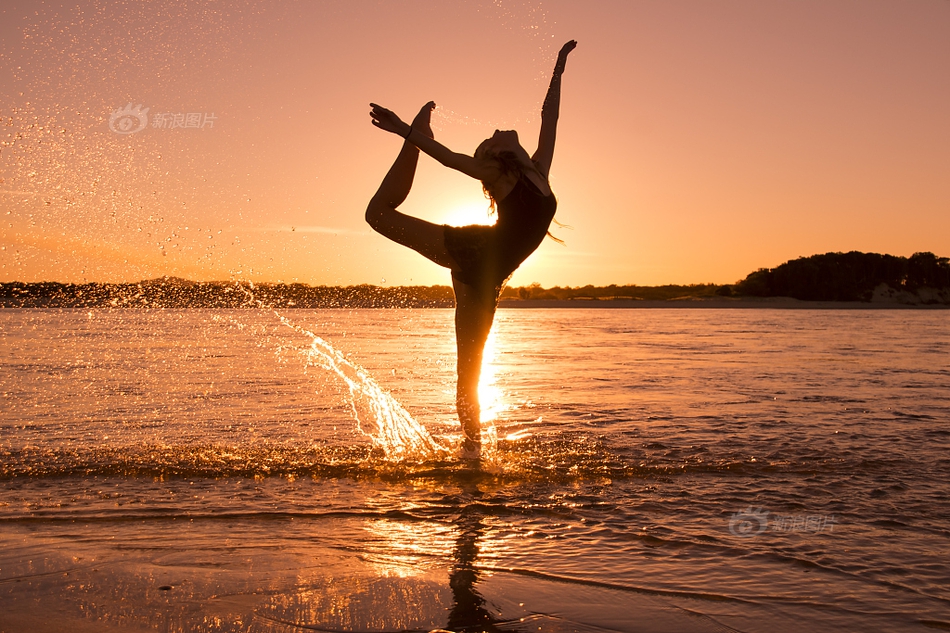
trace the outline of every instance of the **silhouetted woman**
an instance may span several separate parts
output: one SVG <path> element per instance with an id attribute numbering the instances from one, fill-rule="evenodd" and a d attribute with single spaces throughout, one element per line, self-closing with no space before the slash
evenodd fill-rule
<path id="1" fill-rule="evenodd" d="M 547 180 L 553 157 L 560 100 L 560 83 L 568 55 L 577 44 L 571 40 L 560 50 L 548 91 L 542 108 L 540 136 L 537 151 L 530 158 L 519 142 L 517 132 L 496 130 L 492 137 L 482 142 L 471 156 L 454 152 L 435 141 L 429 122 L 434 102 L 427 103 L 409 125 L 389 110 L 371 103 L 372 124 L 406 139 L 401 151 L 367 208 L 366 221 L 379 233 L 418 252 L 432 261 L 451 270 L 456 301 L 457 371 L 457 411 L 464 436 L 463 456 L 478 457 L 481 444 L 478 386 L 484 348 L 492 323 L 498 297 L 505 282 L 519 265 L 535 250 L 546 235 L 557 205 Z M 455 227 L 431 223 L 399 212 L 396 208 L 407 198 L 414 177 L 420 149 L 441 163 L 479 180 L 497 212 L 497 224 Z"/>

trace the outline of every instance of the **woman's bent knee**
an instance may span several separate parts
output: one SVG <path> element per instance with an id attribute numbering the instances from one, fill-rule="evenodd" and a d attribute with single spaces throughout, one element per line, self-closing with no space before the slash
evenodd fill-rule
<path id="1" fill-rule="evenodd" d="M 405 244 L 405 237 L 406 231 L 404 225 L 404 216 L 388 203 L 380 202 L 374 199 L 369 204 L 365 214 L 365 218 L 368 224 L 377 232 L 386 237 L 399 243 Z"/>
<path id="2" fill-rule="evenodd" d="M 372 200 L 368 206 L 365 215 L 365 220 L 372 228 L 378 232 L 381 232 L 385 224 L 385 220 L 386 210 L 393 210 L 386 205 Z"/>

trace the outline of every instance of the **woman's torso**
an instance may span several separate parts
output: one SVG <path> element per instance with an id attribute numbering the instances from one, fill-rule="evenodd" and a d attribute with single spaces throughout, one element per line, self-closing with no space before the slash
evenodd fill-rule
<path id="1" fill-rule="evenodd" d="M 523 176 L 516 183 L 507 196 L 497 203 L 498 219 L 496 225 L 499 253 L 504 270 L 510 268 L 507 272 L 511 272 L 538 247 L 545 236 L 556 211 L 557 202 L 553 194 L 544 195 L 536 185 Z"/>

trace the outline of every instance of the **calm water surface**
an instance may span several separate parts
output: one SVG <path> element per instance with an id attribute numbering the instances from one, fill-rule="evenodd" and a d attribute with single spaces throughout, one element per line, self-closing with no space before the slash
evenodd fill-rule
<path id="1" fill-rule="evenodd" d="M 53 557 L 37 560 L 38 543 L 67 555 L 78 548 L 113 561 L 135 555 L 179 569 L 215 552 L 214 574 L 177 584 L 199 597 L 224 584 L 268 598 L 250 607 L 251 621 L 218 617 L 214 630 L 272 630 L 272 623 L 353 630 L 358 622 L 332 620 L 334 601 L 370 591 L 341 571 L 348 556 L 374 568 L 377 580 L 415 577 L 418 604 L 446 604 L 448 623 L 419 609 L 401 628 L 489 626 L 512 630 L 648 630 L 633 614 L 609 615 L 615 595 L 659 600 L 703 630 L 797 630 L 921 629 L 950 626 L 950 320 L 944 311 L 656 310 L 500 310 L 484 370 L 486 413 L 498 437 L 480 472 L 464 467 L 450 452 L 459 440 L 454 413 L 454 342 L 451 310 L 286 311 L 294 330 L 269 311 L 0 310 L 0 539 L 6 552 L 0 563 L 0 594 L 14 605 L 23 580 L 38 587 L 63 568 Z M 358 425 L 346 382 L 313 359 L 314 340 L 306 330 L 323 338 L 376 379 L 447 452 L 394 456 L 362 409 Z M 58 599 L 114 624 L 146 623 L 158 604 L 129 596 L 155 578 L 98 571 L 99 584 L 48 585 Z M 538 587 L 561 587 L 561 602 L 513 619 L 519 590 L 544 602 Z M 188 613 L 165 603 L 165 629 L 187 630 Z M 277 587 L 277 567 L 298 561 L 293 581 Z M 225 574 L 230 557 L 257 574 L 251 588 L 246 573 Z"/>

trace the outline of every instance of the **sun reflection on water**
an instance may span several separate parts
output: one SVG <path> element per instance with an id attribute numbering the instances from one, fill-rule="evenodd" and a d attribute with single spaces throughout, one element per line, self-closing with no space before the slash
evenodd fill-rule
<path id="1" fill-rule="evenodd" d="M 455 530 L 450 526 L 428 521 L 406 523 L 388 519 L 370 519 L 365 522 L 364 528 L 369 535 L 369 540 L 365 545 L 367 558 L 379 576 L 407 578 L 431 573 L 435 569 L 444 568 L 444 562 L 451 554 L 456 539 Z"/>
<path id="2" fill-rule="evenodd" d="M 498 373 L 499 365 L 497 357 L 497 330 L 493 328 L 490 333 L 484 349 L 481 373 L 479 384 L 479 401 L 481 409 L 480 420 L 483 425 L 494 422 L 508 408 L 505 403 L 504 394 L 498 385 Z"/>

